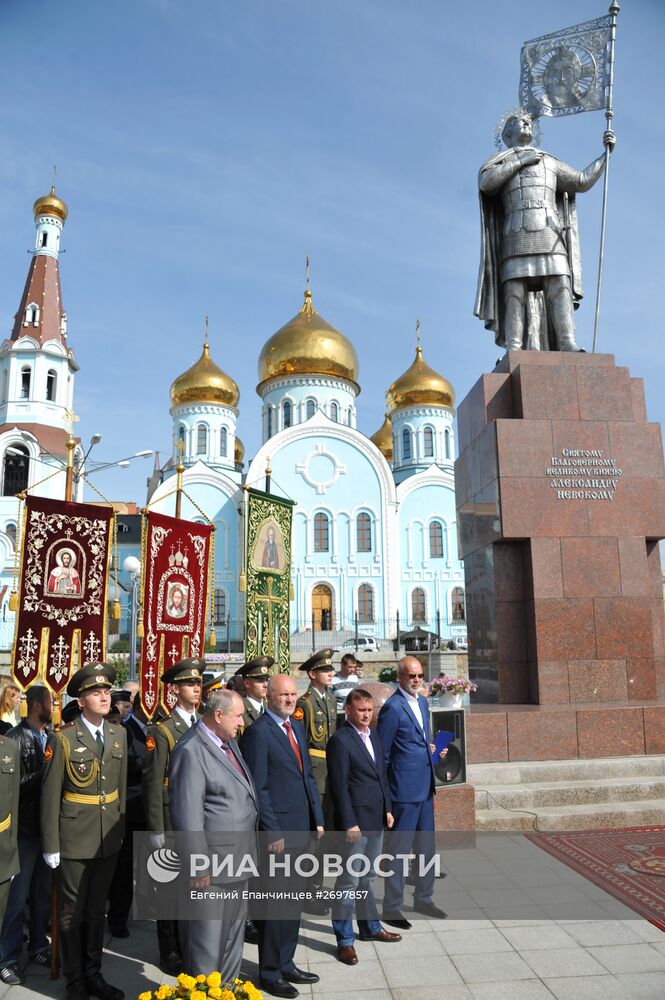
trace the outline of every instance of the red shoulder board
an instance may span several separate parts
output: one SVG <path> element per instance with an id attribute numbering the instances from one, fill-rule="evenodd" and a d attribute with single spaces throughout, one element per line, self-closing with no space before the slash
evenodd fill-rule
<path id="1" fill-rule="evenodd" d="M 302 720 L 304 716 L 304 712 L 303 709 L 298 707 L 294 710 L 293 714 L 293 718 L 298 721 Z"/>
<path id="2" fill-rule="evenodd" d="M 155 740 L 152 736 L 148 736 L 146 740 L 146 750 L 151 751 L 155 749 L 156 744 Z"/>
<path id="3" fill-rule="evenodd" d="M 53 747 L 49 745 L 46 749 L 44 755 L 44 760 L 46 761 L 51 759 L 53 755 Z"/>

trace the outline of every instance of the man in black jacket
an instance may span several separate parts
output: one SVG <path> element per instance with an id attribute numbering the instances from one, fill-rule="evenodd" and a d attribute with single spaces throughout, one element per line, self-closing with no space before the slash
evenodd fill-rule
<path id="1" fill-rule="evenodd" d="M 0 981 L 9 985 L 17 985 L 25 981 L 20 965 L 23 942 L 23 911 L 29 899 L 29 933 L 28 952 L 31 960 L 42 965 L 50 966 L 50 954 L 47 936 L 50 914 L 50 892 L 51 874 L 41 855 L 39 817 L 42 765 L 52 710 L 52 695 L 44 685 L 34 685 L 27 690 L 28 715 L 6 735 L 18 743 L 20 760 L 20 788 L 18 826 L 18 844 L 20 872 L 12 881 L 5 917 L 0 935 Z"/>
<path id="2" fill-rule="evenodd" d="M 356 686 L 348 693 L 345 705 L 346 722 L 330 738 L 326 750 L 329 790 L 334 809 L 336 830 L 345 831 L 347 855 L 362 854 L 370 864 L 369 873 L 361 876 L 345 871 L 337 879 L 335 890 L 350 893 L 354 891 L 367 892 L 363 900 L 357 897 L 356 910 L 360 939 L 384 942 L 401 941 L 401 935 L 385 930 L 380 923 L 373 891 L 373 865 L 382 849 L 384 824 L 390 829 L 393 824 L 391 798 L 383 758 L 383 752 L 377 731 L 369 726 L 374 708 L 371 693 Z M 337 938 L 337 959 L 347 965 L 357 965 L 353 924 L 354 902 L 347 899 L 334 904 L 332 924 Z"/>

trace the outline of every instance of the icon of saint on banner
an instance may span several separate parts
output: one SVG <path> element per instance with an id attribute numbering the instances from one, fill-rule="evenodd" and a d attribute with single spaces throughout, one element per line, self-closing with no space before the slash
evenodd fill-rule
<path id="1" fill-rule="evenodd" d="M 255 569 L 266 571 L 283 572 L 286 566 L 284 543 L 281 530 L 274 520 L 269 519 L 262 524 L 258 532 L 252 555 L 252 561 Z"/>
<path id="2" fill-rule="evenodd" d="M 48 574 L 47 579 L 46 592 L 51 595 L 59 597 L 79 597 L 82 593 L 81 577 L 76 567 L 77 556 L 74 550 L 68 546 L 64 546 L 57 549 L 52 549 L 49 555 L 46 569 Z M 51 563 L 50 570 L 48 563 Z"/>
<path id="3" fill-rule="evenodd" d="M 166 605 L 166 616 L 172 619 L 181 619 L 187 616 L 189 603 L 189 588 L 186 584 L 179 582 L 173 582 L 168 584 L 167 588 Z"/>

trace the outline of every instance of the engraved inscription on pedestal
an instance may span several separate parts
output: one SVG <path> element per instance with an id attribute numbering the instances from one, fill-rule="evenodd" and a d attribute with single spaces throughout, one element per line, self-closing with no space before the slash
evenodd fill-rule
<path id="1" fill-rule="evenodd" d="M 550 478 L 550 487 L 555 490 L 557 500 L 594 500 L 611 502 L 614 498 L 622 471 L 615 459 L 608 455 L 604 449 L 586 449 L 562 448 L 558 456 L 552 456 L 546 474 Z"/>

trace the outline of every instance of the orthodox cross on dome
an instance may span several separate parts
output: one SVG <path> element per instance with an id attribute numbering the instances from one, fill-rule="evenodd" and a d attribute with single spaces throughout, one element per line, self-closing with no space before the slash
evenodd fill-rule
<path id="1" fill-rule="evenodd" d="M 209 323 L 208 314 L 205 314 L 205 343 L 208 343 L 208 331 Z"/>
<path id="2" fill-rule="evenodd" d="M 420 323 L 420 320 L 417 316 L 416 323 L 416 328 L 417 347 L 420 348 L 421 346 Z"/>
<path id="3" fill-rule="evenodd" d="M 80 419 L 73 410 L 66 409 L 63 415 L 63 422 L 70 437 L 73 435 L 73 427 L 74 423 L 79 422 Z"/>
<path id="4" fill-rule="evenodd" d="M 55 190 L 56 179 L 57 177 L 57 169 L 56 165 L 53 165 L 53 178 L 52 185 Z"/>
<path id="5" fill-rule="evenodd" d="M 309 257 L 307 254 L 306 259 L 306 289 L 311 292 L 310 285 L 310 266 Z"/>

